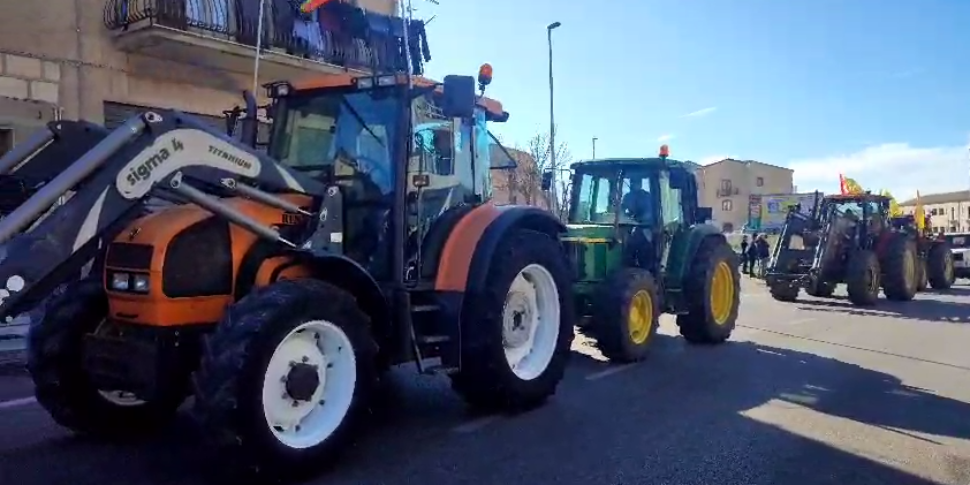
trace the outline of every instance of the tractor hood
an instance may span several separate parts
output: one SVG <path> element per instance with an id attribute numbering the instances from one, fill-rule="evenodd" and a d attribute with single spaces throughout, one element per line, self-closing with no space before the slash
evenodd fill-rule
<path id="1" fill-rule="evenodd" d="M 605 242 L 614 238 L 614 229 L 612 225 L 580 224 L 568 224 L 565 240 L 581 242 Z"/>

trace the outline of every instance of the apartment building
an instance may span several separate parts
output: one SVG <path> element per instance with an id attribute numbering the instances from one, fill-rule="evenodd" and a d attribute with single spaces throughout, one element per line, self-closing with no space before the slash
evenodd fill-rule
<path id="1" fill-rule="evenodd" d="M 259 84 L 279 79 L 298 79 L 322 73 L 363 72 L 371 68 L 405 67 L 400 46 L 404 29 L 399 18 L 395 18 L 397 0 L 338 0 L 309 15 L 298 12 L 298 0 L 75 0 L 48 2 L 6 2 L 0 10 L 0 153 L 50 120 L 81 118 L 114 127 L 133 114 L 151 108 L 173 108 L 198 115 L 224 129 L 223 112 L 241 103 L 240 91 L 253 88 L 253 72 L 261 1 L 265 1 Z M 423 24 L 411 29 L 417 71 L 421 71 Z"/>
<path id="2" fill-rule="evenodd" d="M 749 200 L 752 195 L 783 194 L 794 194 L 793 170 L 752 160 L 725 159 L 706 165 L 701 166 L 694 171 L 698 181 L 700 205 L 712 207 L 714 224 L 728 232 L 739 230 L 747 224 L 749 215 Z"/>
<path id="3" fill-rule="evenodd" d="M 920 201 L 923 205 L 925 214 L 929 215 L 930 225 L 934 232 L 959 233 L 970 232 L 970 191 L 957 191 L 944 193 L 926 194 L 921 194 Z M 915 213 L 916 198 L 900 202 L 899 206 L 905 215 Z"/>

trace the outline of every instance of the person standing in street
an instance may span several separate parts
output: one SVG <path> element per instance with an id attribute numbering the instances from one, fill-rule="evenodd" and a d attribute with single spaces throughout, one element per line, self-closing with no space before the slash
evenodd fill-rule
<path id="1" fill-rule="evenodd" d="M 740 245 L 741 250 L 740 254 L 740 258 L 742 267 L 741 269 L 742 273 L 750 273 L 750 267 L 748 255 L 749 245 L 748 235 L 743 235 Z"/>
<path id="2" fill-rule="evenodd" d="M 766 234 L 761 234 L 753 244 L 758 261 L 758 277 L 763 278 L 765 277 L 767 269 L 767 265 L 770 258 L 771 249 L 767 239 Z"/>

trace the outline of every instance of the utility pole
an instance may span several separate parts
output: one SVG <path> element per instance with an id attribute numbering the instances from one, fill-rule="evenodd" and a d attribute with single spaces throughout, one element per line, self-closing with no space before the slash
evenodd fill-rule
<path id="1" fill-rule="evenodd" d="M 592 159 L 596 160 L 596 143 L 598 139 L 597 137 L 593 137 L 592 140 Z"/>
<path id="2" fill-rule="evenodd" d="M 549 93 L 549 120 L 550 124 L 549 143 L 549 169 L 553 170 L 553 181 L 551 188 L 553 203 L 557 205 L 558 212 L 558 200 L 556 186 L 556 181 L 558 177 L 556 159 L 555 129 L 554 108 L 554 87 L 553 64 L 552 30 L 561 27 L 561 22 L 556 21 L 547 26 L 548 61 L 549 67 L 548 77 Z"/>

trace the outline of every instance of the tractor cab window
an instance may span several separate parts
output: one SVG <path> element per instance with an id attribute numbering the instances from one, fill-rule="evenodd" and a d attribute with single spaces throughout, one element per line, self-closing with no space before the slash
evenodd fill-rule
<path id="1" fill-rule="evenodd" d="M 611 202 L 611 193 L 614 177 L 609 174 L 598 175 L 590 173 L 576 173 L 579 178 L 577 185 L 579 189 L 574 192 L 574 202 L 571 206 L 570 223 L 591 223 L 612 224 L 615 218 Z"/>
<path id="2" fill-rule="evenodd" d="M 360 185 L 368 191 L 387 196 L 392 190 L 393 142 L 398 127 L 399 99 L 393 95 L 394 88 L 366 91 L 335 91 L 318 94 L 297 95 L 280 101 L 271 144 L 270 155 L 285 165 L 326 181 L 335 180 L 344 185 Z"/>
<path id="3" fill-rule="evenodd" d="M 657 205 L 656 194 L 651 182 L 652 178 L 650 173 L 643 173 L 631 172 L 625 174 L 620 180 L 620 223 L 643 225 L 652 225 L 656 223 L 656 209 Z"/>
<path id="4" fill-rule="evenodd" d="M 659 180 L 659 187 L 661 203 L 661 210 L 664 227 L 681 225 L 684 221 L 684 208 L 681 191 L 680 189 L 672 187 L 668 171 L 662 171 Z"/>

